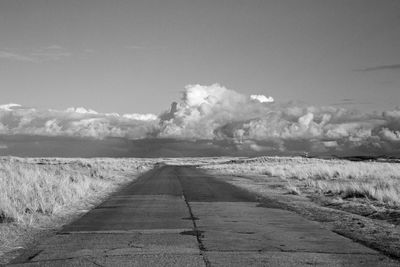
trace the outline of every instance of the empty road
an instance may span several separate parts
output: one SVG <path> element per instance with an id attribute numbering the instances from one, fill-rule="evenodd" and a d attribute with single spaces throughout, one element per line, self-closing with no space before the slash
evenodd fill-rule
<path id="1" fill-rule="evenodd" d="M 64 227 L 61 231 L 38 246 L 24 253 L 13 262 L 10 266 L 365 266 L 399 266 L 399 262 L 390 259 L 369 248 L 322 228 L 318 223 L 309 221 L 294 213 L 280 209 L 260 207 L 254 196 L 240 189 L 206 174 L 193 167 L 162 166 L 147 173 L 125 188 L 114 194 L 101 204 L 74 222 Z"/>

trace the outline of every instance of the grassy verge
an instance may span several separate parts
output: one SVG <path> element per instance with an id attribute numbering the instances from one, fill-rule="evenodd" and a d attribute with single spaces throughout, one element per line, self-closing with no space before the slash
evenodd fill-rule
<path id="1" fill-rule="evenodd" d="M 99 202 L 106 196 L 120 186 L 135 179 L 138 175 L 152 167 L 155 161 L 143 159 L 43 159 L 37 158 L 25 159 L 24 158 L 0 158 L 0 258 L 7 252 L 25 245 L 44 229 L 54 229 L 64 224 L 74 217 L 86 211 Z"/>
<path id="2" fill-rule="evenodd" d="M 364 198 L 387 206 L 400 207 L 400 164 L 396 163 L 368 162 L 353 162 L 342 160 L 331 160 L 313 159 L 297 157 L 292 158 L 266 157 L 261 158 L 233 161 L 228 164 L 216 164 L 206 167 L 220 173 L 236 175 L 252 174 L 281 177 L 287 181 L 287 186 L 288 190 L 295 194 L 312 190 L 322 194 L 334 196 L 341 199 L 356 198 Z"/>
<path id="3" fill-rule="evenodd" d="M 258 194 L 266 207 L 277 207 L 294 211 L 311 220 L 319 221 L 329 229 L 394 257 L 400 258 L 400 163 L 368 162 L 354 162 L 339 160 L 330 160 L 299 158 L 260 157 L 262 158 L 234 160 L 224 163 L 211 164 L 201 167 L 228 182 Z"/>

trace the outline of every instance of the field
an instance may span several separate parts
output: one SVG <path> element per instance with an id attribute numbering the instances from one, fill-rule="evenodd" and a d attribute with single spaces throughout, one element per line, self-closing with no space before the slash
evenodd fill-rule
<path id="1" fill-rule="evenodd" d="M 0 159 L 0 258 L 6 252 L 25 245 L 27 241 L 34 240 L 36 234 L 43 234 L 45 229 L 55 229 L 90 209 L 105 197 L 122 185 L 134 180 L 139 174 L 153 167 L 154 160 L 138 159 L 50 159 L 31 158 L 26 159 L 6 157 Z"/>
<path id="2" fill-rule="evenodd" d="M 292 194 L 301 194 L 305 192 L 315 191 L 317 193 L 337 197 L 337 199 L 362 198 L 391 207 L 400 207 L 400 164 L 380 162 L 354 162 L 343 160 L 328 160 L 309 158 L 296 157 L 292 158 L 288 157 L 261 157 L 254 159 L 233 160 L 228 164 L 216 164 L 206 167 L 222 174 L 242 175 L 247 174 L 265 175 L 267 177 L 274 176 L 279 177 L 287 181 L 286 187 Z"/>
<path id="3" fill-rule="evenodd" d="M 95 158 L 91 159 L 27 158 L 2 157 L 0 163 L 0 264 L 6 262 L 11 253 L 3 254 L 31 244 L 47 232 L 54 231 L 92 208 L 111 193 L 153 167 L 158 163 L 177 165 L 195 165 L 225 181 L 246 189 L 258 195 L 260 201 L 265 207 L 286 209 L 299 213 L 308 219 L 320 222 L 326 228 L 395 257 L 400 257 L 400 163 L 370 161 L 366 162 L 354 162 L 346 160 L 330 160 L 296 157 L 275 157 L 241 158 L 222 157 L 206 158 L 122 159 Z"/>

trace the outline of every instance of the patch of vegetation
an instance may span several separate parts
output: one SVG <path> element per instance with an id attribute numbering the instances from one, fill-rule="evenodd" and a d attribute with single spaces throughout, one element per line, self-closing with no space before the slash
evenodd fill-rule
<path id="1" fill-rule="evenodd" d="M 312 158 L 294 157 L 262 157 L 258 158 L 234 160 L 224 164 L 212 164 L 203 167 L 221 174 L 242 175 L 247 175 L 252 174 L 281 177 L 288 182 L 288 191 L 293 193 L 293 189 L 296 188 L 299 194 L 303 190 L 315 190 L 322 194 L 335 195 L 344 199 L 353 198 L 365 198 L 396 207 L 400 207 L 400 164 L 396 163 L 380 162 L 353 162 L 345 160 L 328 160 Z"/>
<path id="2" fill-rule="evenodd" d="M 128 161 L 120 160 L 118 161 L 109 159 L 79 160 L 73 160 L 29 159 L 25 160 L 16 158 L 3 158 L 0 162 L 0 186 L 1 190 L 0 199 L 0 220 L 5 221 L 14 221 L 20 224 L 26 224 L 31 225 L 40 224 L 41 217 L 46 216 L 54 216 L 63 211 L 63 209 L 78 203 L 84 202 L 89 197 L 103 194 L 110 191 L 118 185 L 131 179 L 144 164 L 134 160 Z M 130 173 L 131 177 L 127 177 L 124 172 Z"/>

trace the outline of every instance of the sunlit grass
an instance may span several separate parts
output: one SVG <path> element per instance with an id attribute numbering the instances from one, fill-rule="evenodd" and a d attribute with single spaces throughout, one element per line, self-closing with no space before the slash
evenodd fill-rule
<path id="1" fill-rule="evenodd" d="M 387 204 L 396 206 L 400 206 L 400 164 L 396 163 L 370 162 L 354 162 L 342 160 L 328 160 L 297 157 L 262 157 L 253 159 L 233 161 L 226 164 L 212 164 L 204 167 L 221 174 L 244 175 L 255 174 L 266 175 L 264 179 L 268 179 L 268 176 L 278 176 L 288 181 L 287 190 L 294 194 L 301 194 L 301 190 L 305 188 L 310 188 L 324 194 L 331 194 L 336 195 L 344 199 L 353 197 L 360 198 L 366 198 Z"/>
<path id="2" fill-rule="evenodd" d="M 81 204 L 96 196 L 101 196 L 111 191 L 119 185 L 132 179 L 149 165 L 144 162 L 132 160 L 94 159 L 61 160 L 53 159 L 32 159 L 2 158 L 0 161 L 0 221 L 5 222 L 12 222 L 31 226 L 40 225 L 41 221 L 47 217 L 56 216 L 73 206 L 77 204 Z"/>

